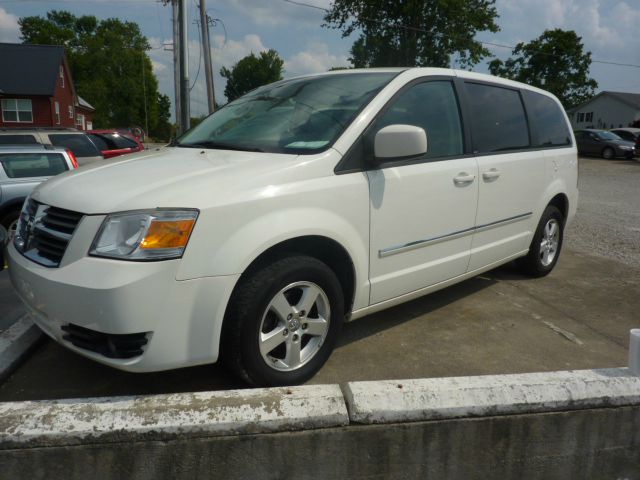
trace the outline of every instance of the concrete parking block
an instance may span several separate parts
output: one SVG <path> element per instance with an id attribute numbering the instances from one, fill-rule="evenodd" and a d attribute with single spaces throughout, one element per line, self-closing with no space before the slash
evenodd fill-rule
<path id="1" fill-rule="evenodd" d="M 339 385 L 308 386 L 193 393 L 131 397 L 120 397 L 67 400 L 0 403 L 0 449 L 79 445 L 140 440 L 168 440 L 178 438 L 251 434 L 318 429 L 346 425 L 350 421 Z"/>
<path id="2" fill-rule="evenodd" d="M 640 405 L 640 377 L 635 376 L 626 368 L 568 371 L 540 373 L 384 381 L 349 382 L 344 390 L 351 422 L 365 424 L 393 423 L 513 414 L 522 414 L 631 405 Z"/>
<path id="3" fill-rule="evenodd" d="M 15 323 L 6 330 L 0 333 L 0 382 L 10 374 L 42 337 L 42 331 L 36 326 L 28 315 L 24 315 Z"/>

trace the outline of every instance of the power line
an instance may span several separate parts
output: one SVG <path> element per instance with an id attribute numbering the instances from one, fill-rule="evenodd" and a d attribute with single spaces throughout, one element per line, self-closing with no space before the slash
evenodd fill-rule
<path id="1" fill-rule="evenodd" d="M 391 27 L 412 31 L 427 33 L 433 36 L 440 37 L 444 37 L 443 34 L 431 32 L 420 28 L 403 25 L 390 25 L 383 21 L 365 17 L 360 17 L 363 21 L 381 24 Z M 616 66 L 636 68 L 640 68 L 640 65 L 602 60 L 592 59 L 591 62 L 601 64 Z M 329 13 L 329 9 L 322 7 L 295 0 L 281 0 L 284 2 L 295 5 L 320 10 Z M 478 40 L 477 41 L 483 45 L 509 49 L 513 51 L 517 47 L 508 45 Z M 559 55 L 543 52 L 538 52 L 538 54 L 554 57 L 561 58 Z"/>

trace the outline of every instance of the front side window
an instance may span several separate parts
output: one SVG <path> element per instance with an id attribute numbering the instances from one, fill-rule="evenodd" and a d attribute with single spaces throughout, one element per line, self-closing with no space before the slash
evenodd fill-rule
<path id="1" fill-rule="evenodd" d="M 527 110 L 529 118 L 535 133 L 535 137 L 532 143 L 534 147 L 546 147 L 570 145 L 571 141 L 569 130 L 565 118 L 559 105 L 550 97 L 535 92 L 525 91 L 524 93 L 527 103 Z"/>
<path id="2" fill-rule="evenodd" d="M 464 148 L 462 128 L 457 100 L 453 86 L 450 81 L 431 81 L 412 86 L 398 96 L 377 121 L 373 130 L 374 133 L 387 126 L 395 124 L 402 124 L 416 126 L 424 129 L 427 135 L 427 153 L 424 158 L 436 158 L 462 155 Z"/>
<path id="3" fill-rule="evenodd" d="M 67 164 L 62 154 L 56 153 L 41 153 L 0 153 L 0 163 L 6 174 L 10 178 L 19 178 L 38 177 L 53 176 L 68 170 Z"/>
<path id="4" fill-rule="evenodd" d="M 330 147 L 366 104 L 395 76 L 396 72 L 377 72 L 373 73 L 353 73 L 326 75 L 282 81 L 259 88 L 220 109 L 182 136 L 176 144 L 181 147 L 212 148 L 298 154 L 318 153 Z"/>
<path id="5" fill-rule="evenodd" d="M 1 103 L 2 111 L 2 117 L 4 122 L 29 123 L 33 123 L 32 102 L 30 99 L 2 99 Z"/>
<path id="6" fill-rule="evenodd" d="M 508 88 L 472 83 L 466 84 L 472 118 L 474 149 L 476 153 L 488 153 L 527 148 L 530 144 L 527 120 L 519 92 Z"/>
<path id="7" fill-rule="evenodd" d="M 49 134 L 49 138 L 52 145 L 65 147 L 70 149 L 76 157 L 92 157 L 101 155 L 97 148 L 85 134 Z"/>

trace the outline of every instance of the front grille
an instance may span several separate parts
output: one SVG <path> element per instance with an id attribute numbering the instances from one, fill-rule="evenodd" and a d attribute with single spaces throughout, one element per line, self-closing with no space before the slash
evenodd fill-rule
<path id="1" fill-rule="evenodd" d="M 21 215 L 20 227 L 16 233 L 16 247 L 26 257 L 46 267 L 58 267 L 76 228 L 84 214 L 38 203 L 30 199 Z"/>
<path id="2" fill-rule="evenodd" d="M 69 342 L 79 348 L 97 353 L 108 358 L 119 359 L 128 359 L 142 355 L 144 351 L 143 348 L 148 342 L 148 333 L 120 334 L 108 334 L 92 330 L 72 324 L 68 324 L 61 327 L 64 332 L 63 339 Z"/>

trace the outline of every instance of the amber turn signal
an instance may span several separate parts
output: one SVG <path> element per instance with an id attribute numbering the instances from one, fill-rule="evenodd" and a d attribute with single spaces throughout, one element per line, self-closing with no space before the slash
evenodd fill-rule
<path id="1" fill-rule="evenodd" d="M 177 248 L 185 247 L 187 243 L 195 223 L 195 219 L 169 221 L 155 219 L 151 224 L 144 239 L 140 245 L 140 249 L 154 249 Z"/>

